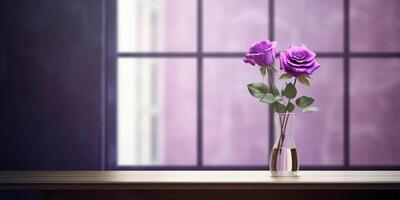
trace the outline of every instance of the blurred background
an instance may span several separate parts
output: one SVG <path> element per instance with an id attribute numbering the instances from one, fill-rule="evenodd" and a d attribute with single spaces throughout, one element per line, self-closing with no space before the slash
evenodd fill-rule
<path id="1" fill-rule="evenodd" d="M 344 169 L 367 168 L 376 169 L 400 166 L 399 146 L 400 130 L 397 114 L 400 109 L 396 94 L 400 84 L 397 74 L 400 70 L 400 22 L 400 15 L 396 10 L 400 5 L 396 0 L 379 1 L 375 0 L 323 0 L 274 1 L 264 0 L 243 1 L 239 0 L 206 0 L 200 1 L 174 0 L 169 1 L 155 0 L 145 1 L 117 0 L 117 77 L 117 123 L 116 127 L 118 160 L 116 166 L 189 166 L 223 168 L 266 168 L 273 130 L 267 105 L 259 103 L 248 94 L 246 84 L 262 80 L 257 68 L 242 63 L 243 55 L 253 41 L 265 38 L 278 41 L 278 50 L 284 50 L 291 44 L 299 45 L 304 44 L 317 53 L 321 67 L 312 77 L 311 88 L 300 87 L 301 93 L 315 97 L 321 112 L 309 114 L 297 113 L 294 133 L 302 168 L 323 168 Z"/>
<path id="2" fill-rule="evenodd" d="M 300 169 L 400 169 L 400 124 L 398 119 L 400 111 L 399 91 L 400 85 L 400 22 L 400 1 L 394 0 L 209 0 L 86 0 L 54 1 L 2 0 L 1 5 L 1 26 L 0 111 L 1 115 L 0 170 L 105 170 L 130 169 L 267 169 L 269 152 L 274 140 L 269 108 L 249 95 L 246 86 L 250 82 L 262 81 L 257 68 L 242 62 L 243 56 L 253 41 L 263 39 L 277 40 L 280 52 L 292 44 L 304 44 L 317 53 L 321 68 L 313 74 L 310 87 L 300 87 L 301 93 L 315 97 L 321 112 L 310 114 L 297 113 L 294 134 L 300 158 Z"/>

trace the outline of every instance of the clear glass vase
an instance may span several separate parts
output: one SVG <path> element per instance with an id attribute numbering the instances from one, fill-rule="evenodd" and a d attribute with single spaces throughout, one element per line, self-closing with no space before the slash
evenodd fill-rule
<path id="1" fill-rule="evenodd" d="M 272 176 L 296 176 L 299 169 L 299 165 L 296 148 L 293 136 L 293 132 L 295 117 L 295 113 L 274 113 L 275 137 L 275 142 L 271 151 L 270 156 L 270 169 Z"/>

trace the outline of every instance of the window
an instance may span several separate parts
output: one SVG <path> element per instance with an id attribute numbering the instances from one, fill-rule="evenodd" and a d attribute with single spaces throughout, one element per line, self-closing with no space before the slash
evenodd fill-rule
<path id="1" fill-rule="evenodd" d="M 268 165 L 268 154 L 274 139 L 271 113 L 266 105 L 255 102 L 248 94 L 245 85 L 259 79 L 257 72 L 241 62 L 245 50 L 253 40 L 267 38 L 279 41 L 278 48 L 282 50 L 290 44 L 304 43 L 317 52 L 322 66 L 313 79 L 312 89 L 302 88 L 304 92 L 317 98 L 321 112 L 309 115 L 299 113 L 296 118 L 295 135 L 302 169 L 400 169 L 400 158 L 396 155 L 400 148 L 397 142 L 400 138 L 397 120 L 400 107 L 398 96 L 394 91 L 400 86 L 400 79 L 395 75 L 400 68 L 400 44 L 397 38 L 400 33 L 399 14 L 396 9 L 399 5 L 399 1 L 391 0 L 384 3 L 377 0 L 301 0 L 297 1 L 283 0 L 255 0 L 250 3 L 240 0 L 113 0 L 107 2 L 107 81 L 108 107 L 107 111 L 108 143 L 108 167 L 112 169 L 265 169 Z"/>

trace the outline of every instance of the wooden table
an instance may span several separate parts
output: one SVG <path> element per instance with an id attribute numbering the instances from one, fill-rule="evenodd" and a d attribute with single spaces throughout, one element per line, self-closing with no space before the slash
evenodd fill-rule
<path id="1" fill-rule="evenodd" d="M 333 199 L 351 197 L 350 199 L 374 195 L 379 198 L 383 195 L 395 199 L 400 199 L 400 171 L 301 171 L 298 177 L 271 177 L 268 171 L 37 171 L 33 172 L 17 171 L 2 171 L 0 175 L 0 189 L 29 190 L 40 190 L 42 199 L 130 199 L 134 197 L 141 199 L 224 199 L 261 198 L 266 199 L 273 198 L 284 199 L 301 198 L 316 198 Z"/>

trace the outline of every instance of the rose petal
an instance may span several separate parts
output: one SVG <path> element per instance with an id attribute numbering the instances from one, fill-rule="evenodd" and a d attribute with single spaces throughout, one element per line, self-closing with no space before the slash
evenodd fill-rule
<path id="1" fill-rule="evenodd" d="M 304 45 L 298 46 L 291 45 L 286 51 L 281 53 L 280 56 L 280 68 L 290 74 L 297 77 L 298 76 L 304 74 L 308 74 L 308 75 L 312 74 L 315 70 L 319 68 L 320 66 L 316 60 L 315 61 L 316 54 L 310 50 Z"/>
<path id="2" fill-rule="evenodd" d="M 307 70 L 307 74 L 310 75 L 316 70 L 320 67 L 320 64 L 316 62 L 314 62 L 314 65 L 310 68 Z"/>
<path id="3" fill-rule="evenodd" d="M 286 56 L 287 52 L 281 52 L 279 57 L 280 63 L 280 69 L 283 70 L 287 67 L 285 67 L 286 65 L 286 58 L 287 60 Z"/>
<path id="4" fill-rule="evenodd" d="M 258 41 L 253 43 L 250 48 L 249 53 L 261 53 L 266 51 L 270 49 L 273 44 L 271 41 L 265 39 L 265 40 Z"/>
<path id="5" fill-rule="evenodd" d="M 310 62 L 306 62 L 300 63 L 293 62 L 293 60 L 288 59 L 288 61 L 287 61 L 291 66 L 299 68 L 308 68 L 312 66 L 314 64 L 315 60 L 311 60 Z"/>
<path id="6" fill-rule="evenodd" d="M 248 63 L 254 66 L 256 63 L 253 57 L 254 56 L 252 56 L 248 54 L 246 54 L 245 58 L 242 60 L 246 63 Z"/>

